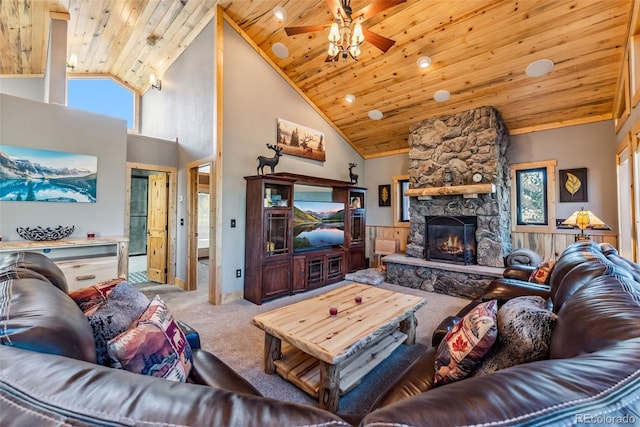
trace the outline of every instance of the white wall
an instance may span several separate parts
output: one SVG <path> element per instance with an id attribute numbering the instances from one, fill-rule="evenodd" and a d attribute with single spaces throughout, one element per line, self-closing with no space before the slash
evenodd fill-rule
<path id="1" fill-rule="evenodd" d="M 235 30 L 225 23 L 224 34 L 224 93 L 223 199 L 222 239 L 224 244 L 223 263 L 223 293 L 243 290 L 243 278 L 235 279 L 235 269 L 244 269 L 245 191 L 245 181 L 243 177 L 256 174 L 257 156 L 262 155 L 272 156 L 273 152 L 266 147 L 266 143 L 275 144 L 277 119 L 282 118 L 324 132 L 325 136 L 326 162 L 320 162 L 287 155 L 281 157 L 275 171 L 293 173 L 349 181 L 348 167 L 349 161 L 359 165 L 354 171 L 359 174 L 361 185 L 366 179 L 363 158 L 266 62 Z M 230 228 L 230 219 L 237 219 L 237 228 Z"/>
<path id="2" fill-rule="evenodd" d="M 7 240 L 21 240 L 16 231 L 17 226 L 35 226 L 54 227 L 59 225 L 76 227 L 73 237 L 85 237 L 88 231 L 95 231 L 100 236 L 122 236 L 124 232 L 126 153 L 127 125 L 126 121 L 70 108 L 66 106 L 47 104 L 26 99 L 0 94 L 0 144 L 43 149 L 98 156 L 97 203 L 29 202 L 0 202 L 0 235 Z"/>
<path id="3" fill-rule="evenodd" d="M 188 223 L 187 200 L 187 176 L 186 165 L 191 162 L 213 156 L 214 150 L 215 115 L 214 62 L 214 25 L 210 23 L 196 38 L 190 46 L 160 78 L 162 82 L 162 90 L 149 89 L 141 99 L 141 121 L 140 134 L 170 140 L 178 139 L 173 166 L 179 167 L 178 180 L 177 226 L 176 235 L 177 240 L 176 277 L 186 281 L 187 261 L 187 239 Z M 154 153 L 149 153 L 148 159 L 154 160 Z M 139 161 L 150 164 L 154 161 L 144 161 L 141 156 Z"/>
<path id="4" fill-rule="evenodd" d="M 0 78 L 0 93 L 16 96 L 29 99 L 36 101 L 44 102 L 44 97 L 45 85 L 44 78 L 40 77 L 18 78 Z"/>
<path id="5" fill-rule="evenodd" d="M 366 219 L 367 226 L 394 226 L 394 221 L 393 214 L 394 210 L 393 206 L 385 207 L 379 207 L 378 200 L 378 185 L 391 184 L 393 193 L 393 176 L 408 174 L 409 160 L 408 153 L 394 155 L 376 158 L 366 160 L 365 167 L 368 172 L 366 180 L 361 185 L 368 188 L 366 206 L 367 210 Z"/>
<path id="6" fill-rule="evenodd" d="M 583 207 L 592 211 L 616 232 L 618 228 L 617 219 L 617 192 L 615 159 L 616 137 L 612 120 L 592 123 L 511 136 L 511 144 L 507 151 L 507 156 L 509 164 L 557 159 L 557 171 L 561 169 L 587 168 L 588 202 L 583 203 L 567 202 L 556 202 L 556 218 L 567 218 L 573 212 Z M 558 173 L 556 173 L 556 185 L 559 185 Z M 556 187 L 556 194 L 560 191 Z"/>

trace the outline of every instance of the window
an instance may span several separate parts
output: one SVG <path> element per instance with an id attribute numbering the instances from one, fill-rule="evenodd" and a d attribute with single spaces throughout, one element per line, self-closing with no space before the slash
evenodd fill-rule
<path id="1" fill-rule="evenodd" d="M 555 228 L 555 172 L 556 160 L 548 161 L 514 164 L 510 165 L 512 182 L 514 183 L 512 194 L 512 220 L 514 232 L 552 232 Z"/>
<path id="2" fill-rule="evenodd" d="M 89 78 L 75 79 L 69 78 L 68 83 L 68 105 L 67 106 L 127 120 L 127 129 L 137 129 L 135 118 L 137 96 L 135 92 L 109 78 L 103 78 L 87 79 Z"/>
<path id="3" fill-rule="evenodd" d="M 547 194 L 546 190 L 547 180 L 546 168 L 536 168 L 534 169 L 525 169 L 516 171 L 517 218 L 517 225 L 548 225 L 547 204 Z"/>
<path id="4" fill-rule="evenodd" d="M 394 226 L 408 227 L 410 219 L 409 214 L 409 197 L 405 195 L 405 191 L 409 188 L 409 175 L 393 176 L 394 185 L 393 188 L 393 197 L 392 201 L 394 208 Z"/>

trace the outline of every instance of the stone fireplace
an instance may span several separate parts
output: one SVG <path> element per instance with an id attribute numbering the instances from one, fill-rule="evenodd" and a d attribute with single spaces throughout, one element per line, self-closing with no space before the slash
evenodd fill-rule
<path id="1" fill-rule="evenodd" d="M 447 262 L 455 263 L 465 265 L 472 265 L 476 263 L 476 241 L 475 234 L 477 226 L 476 223 L 477 217 L 473 216 L 428 216 L 425 221 L 426 257 L 427 260 Z"/>
<path id="2" fill-rule="evenodd" d="M 504 257 L 511 251 L 510 222 L 510 172 L 505 154 L 509 142 L 508 131 L 504 125 L 497 110 L 492 107 L 481 107 L 476 109 L 438 118 L 424 120 L 411 126 L 409 138 L 409 165 L 410 187 L 406 194 L 410 196 L 410 230 L 406 253 L 407 265 L 387 263 L 387 280 L 393 283 L 472 298 L 481 294 L 493 277 L 499 276 L 504 264 Z M 448 248 L 442 237 L 437 237 L 441 243 L 428 242 L 428 222 L 433 218 L 456 218 L 474 225 L 474 238 L 468 238 L 462 250 Z M 441 246 L 442 252 L 455 251 L 456 257 L 438 255 L 444 266 L 431 265 L 434 244 Z M 466 266 L 473 264 L 476 268 L 454 273 L 447 263 L 453 261 Z M 440 224 L 438 233 L 446 233 L 446 224 Z M 427 260 L 424 266 L 410 259 Z M 469 227 L 461 233 L 469 233 Z M 453 226 L 455 221 L 448 224 Z"/>

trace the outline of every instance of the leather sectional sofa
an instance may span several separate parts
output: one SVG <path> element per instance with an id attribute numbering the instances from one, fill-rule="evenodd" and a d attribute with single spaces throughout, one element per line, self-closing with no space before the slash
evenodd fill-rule
<path id="1" fill-rule="evenodd" d="M 640 420 L 640 268 L 617 255 L 615 249 L 591 243 L 577 243 L 565 251 L 555 264 L 547 287 L 536 286 L 511 279 L 497 280 L 482 298 L 505 301 L 515 296 L 536 294 L 548 297 L 558 318 L 551 338 L 550 359 L 519 365 L 489 374 L 439 386 L 433 386 L 435 347 L 428 350 L 382 393 L 368 414 L 361 420 L 347 419 L 312 407 L 262 397 L 258 391 L 213 355 L 201 349 L 193 348 L 193 367 L 188 383 L 178 383 L 96 365 L 91 332 L 83 314 L 66 294 L 64 278 L 55 265 L 44 260 L 11 258 L 0 263 L 0 342 L 0 408 L 0 425 L 170 425 L 193 426 L 406 426 L 501 425 L 635 424 Z"/>

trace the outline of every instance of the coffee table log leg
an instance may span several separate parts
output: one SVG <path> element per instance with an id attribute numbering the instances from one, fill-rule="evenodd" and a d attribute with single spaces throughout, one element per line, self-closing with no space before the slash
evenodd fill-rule
<path id="1" fill-rule="evenodd" d="M 276 369 L 274 364 L 274 360 L 278 360 L 282 357 L 281 350 L 281 340 L 278 338 L 273 336 L 268 333 L 265 333 L 264 354 L 264 369 L 267 374 L 276 374 Z"/>
<path id="2" fill-rule="evenodd" d="M 340 370 L 338 365 L 333 365 L 319 360 L 320 376 L 319 393 L 319 407 L 332 412 L 337 412 L 339 407 L 339 382 Z"/>
<path id="3" fill-rule="evenodd" d="M 404 320 L 400 322 L 400 330 L 407 335 L 405 342 L 406 345 L 411 345 L 415 343 L 416 337 L 416 332 L 417 320 L 413 312 L 411 315 Z"/>

